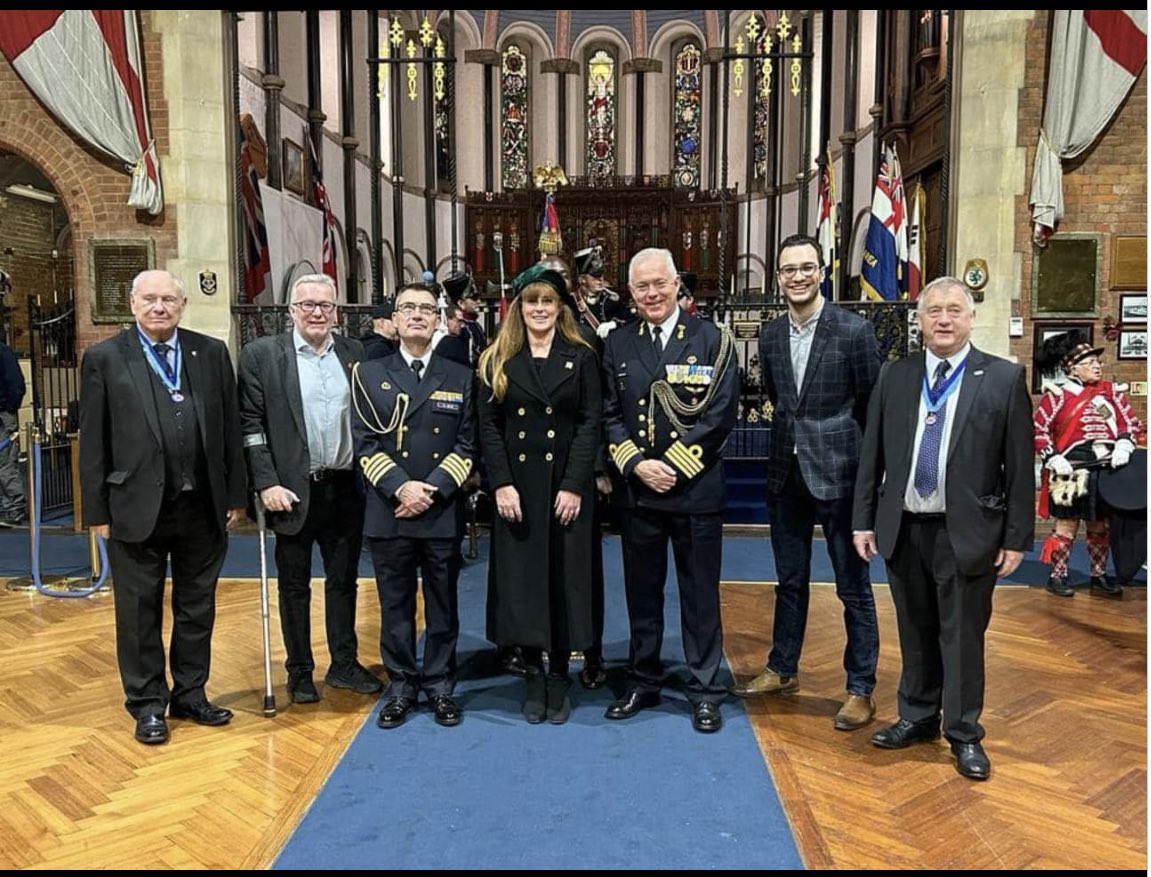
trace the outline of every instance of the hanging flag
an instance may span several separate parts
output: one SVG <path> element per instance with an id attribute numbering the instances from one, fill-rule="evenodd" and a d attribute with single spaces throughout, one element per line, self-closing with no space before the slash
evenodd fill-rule
<path id="1" fill-rule="evenodd" d="M 322 236 L 321 271 L 338 284 L 335 245 L 335 221 L 322 176 L 322 172 L 318 162 L 314 144 L 310 136 L 305 131 L 305 138 L 309 143 L 311 158 L 311 177 L 315 204 L 322 214 Z"/>
<path id="2" fill-rule="evenodd" d="M 1144 10 L 1055 10 L 1052 20 L 1044 117 L 1036 148 L 1030 197 L 1034 243 L 1044 247 L 1064 214 L 1062 162 L 1074 159 L 1090 147 L 1114 118 L 1146 64 L 1147 52 L 1148 11 Z"/>
<path id="3" fill-rule="evenodd" d="M 829 149 L 826 164 L 820 178 L 818 205 L 817 236 L 823 255 L 825 270 L 821 290 L 825 298 L 833 301 L 838 297 L 836 288 L 839 266 L 838 243 L 838 205 L 836 201 L 833 163 Z"/>
<path id="4" fill-rule="evenodd" d="M 538 249 L 541 255 L 555 255 L 560 253 L 562 249 L 562 237 L 555 202 L 555 193 L 549 191 L 546 196 L 541 226 L 541 233 L 539 238 Z"/>
<path id="5" fill-rule="evenodd" d="M 895 143 L 890 146 L 893 183 L 893 193 L 892 197 L 897 275 L 899 283 L 899 297 L 906 300 L 908 291 L 908 270 L 909 252 L 907 203 L 905 194 L 902 170 Z"/>
<path id="6" fill-rule="evenodd" d="M 926 248 L 925 229 L 922 224 L 925 211 L 925 192 L 921 184 L 917 183 L 911 203 L 908 230 L 907 298 L 912 301 L 917 300 L 923 285 L 923 261 L 922 254 Z"/>
<path id="7" fill-rule="evenodd" d="M 898 300 L 900 293 L 899 251 L 897 245 L 897 233 L 902 230 L 904 237 L 903 252 L 906 248 L 901 181 L 897 190 L 895 175 L 897 168 L 893 151 L 885 146 L 874 190 L 870 220 L 862 258 L 861 282 L 864 293 L 873 300 Z"/>
<path id="8" fill-rule="evenodd" d="M 136 10 L 12 10 L 0 12 L 0 51 L 33 93 L 55 117 L 84 142 L 117 159 L 122 170 L 131 175 L 128 205 L 159 216 L 164 206 L 157 154 L 144 93 L 144 54 Z"/>
<path id="9" fill-rule="evenodd" d="M 244 302 L 251 304 L 267 290 L 270 271 L 270 257 L 261 195 L 253 155 L 253 148 L 246 129 L 251 130 L 258 137 L 258 131 L 249 113 L 240 116 L 239 137 L 241 172 L 241 195 L 244 218 L 244 253 L 245 257 Z"/>

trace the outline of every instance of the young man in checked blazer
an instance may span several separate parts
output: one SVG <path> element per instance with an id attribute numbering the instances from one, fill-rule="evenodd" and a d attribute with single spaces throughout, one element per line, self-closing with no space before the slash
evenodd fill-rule
<path id="1" fill-rule="evenodd" d="M 760 329 L 759 356 L 765 391 L 774 408 L 768 463 L 768 502 L 771 513 L 771 536 L 778 574 L 772 645 L 764 671 L 735 693 L 745 696 L 792 693 L 799 689 L 798 671 L 809 606 L 813 527 L 821 525 L 835 574 L 837 596 L 843 605 L 847 643 L 844 655 L 847 696 L 833 723 L 838 730 L 855 730 L 873 719 L 878 645 L 877 619 L 868 568 L 853 549 L 851 521 L 853 493 L 868 402 L 880 368 L 880 356 L 872 323 L 826 301 L 820 291 L 825 269 L 819 242 L 802 234 L 784 239 L 777 255 L 777 278 L 789 310 Z"/>
<path id="2" fill-rule="evenodd" d="M 457 584 L 461 566 L 460 545 L 462 534 L 461 487 L 474 466 L 475 418 L 471 369 L 433 353 L 431 342 L 438 320 L 436 296 L 424 285 L 409 285 L 397 293 L 394 317 L 400 341 L 399 351 L 387 357 L 362 363 L 353 376 L 353 431 L 356 460 L 368 484 L 364 529 L 375 567 L 381 612 L 381 653 L 391 681 L 376 724 L 389 730 L 403 724 L 422 690 L 427 694 L 437 724 L 451 726 L 459 724 L 462 712 L 452 696 L 456 673 L 456 647 L 459 629 Z M 426 635 L 422 667 L 417 657 L 415 624 L 417 575 L 422 572 Z"/>

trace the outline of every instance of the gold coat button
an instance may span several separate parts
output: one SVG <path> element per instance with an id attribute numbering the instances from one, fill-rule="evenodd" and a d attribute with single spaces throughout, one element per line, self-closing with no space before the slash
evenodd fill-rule
<path id="1" fill-rule="evenodd" d="M 638 434 L 641 438 L 646 436 L 646 431 L 641 429 L 642 430 L 639 430 Z"/>
<path id="2" fill-rule="evenodd" d="M 547 435 L 548 439 L 554 439 L 555 437 L 555 431 L 553 430 L 548 430 Z"/>
<path id="3" fill-rule="evenodd" d="M 518 436 L 521 440 L 526 438 L 526 432 L 524 431 L 520 431 L 518 435 Z"/>
<path id="4" fill-rule="evenodd" d="M 679 437 L 677 432 L 672 430 L 669 434 L 670 438 L 675 439 Z"/>
<path id="5" fill-rule="evenodd" d="M 441 455 L 439 452 L 434 452 L 432 456 L 434 457 L 432 458 L 436 460 L 440 459 Z"/>
<path id="6" fill-rule="evenodd" d="M 526 454 L 522 453 L 520 453 L 518 458 L 520 462 L 525 462 L 526 460 Z"/>
<path id="7" fill-rule="evenodd" d="M 409 452 L 405 450 L 406 451 L 402 451 L 402 457 L 406 458 L 409 457 Z"/>
<path id="8" fill-rule="evenodd" d="M 642 421 L 646 421 L 646 415 L 642 414 L 639 414 L 638 417 L 639 421 L 644 422 Z"/>
<path id="9" fill-rule="evenodd" d="M 549 462 L 553 460 L 553 455 L 550 451 L 545 454 L 545 460 Z"/>
<path id="10" fill-rule="evenodd" d="M 439 434 L 440 432 L 440 428 L 438 427 L 434 427 L 433 429 L 433 433 L 435 434 Z"/>
<path id="11" fill-rule="evenodd" d="M 646 399 L 639 399 L 637 403 L 641 406 L 645 406 L 646 404 Z"/>
<path id="12" fill-rule="evenodd" d="M 553 410 L 551 406 L 547 406 L 545 409 L 545 413 L 549 415 L 553 414 Z"/>
<path id="13" fill-rule="evenodd" d="M 518 415 L 522 417 L 523 416 L 525 416 L 526 412 L 525 408 L 521 407 L 518 410 Z"/>

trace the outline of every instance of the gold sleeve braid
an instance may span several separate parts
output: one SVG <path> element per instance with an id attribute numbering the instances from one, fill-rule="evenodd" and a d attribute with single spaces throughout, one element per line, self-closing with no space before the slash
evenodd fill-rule
<path id="1" fill-rule="evenodd" d="M 609 445 L 609 452 L 619 471 L 623 473 L 627 464 L 636 456 L 642 457 L 642 453 L 634 441 L 630 439 L 627 439 L 621 443 Z"/>
<path id="2" fill-rule="evenodd" d="M 464 458 L 458 454 L 453 452 L 447 455 L 438 467 L 444 470 L 452 479 L 456 484 L 460 488 L 470 475 L 473 464 L 473 460 Z"/>

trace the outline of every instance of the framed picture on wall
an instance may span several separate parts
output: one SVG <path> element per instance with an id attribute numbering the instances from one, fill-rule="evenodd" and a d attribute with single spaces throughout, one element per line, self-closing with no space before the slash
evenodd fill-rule
<path id="1" fill-rule="evenodd" d="M 1032 378 L 1032 392 L 1036 394 L 1040 393 L 1045 382 L 1060 384 L 1067 379 L 1059 363 L 1046 371 L 1041 370 L 1035 362 L 1043 343 L 1049 339 L 1066 332 L 1078 331 L 1084 333 L 1089 343 L 1094 343 L 1094 322 L 1061 322 L 1059 323 L 1038 323 L 1034 325 L 1033 346 L 1033 358 L 1031 370 Z"/>
<path id="2" fill-rule="evenodd" d="M 302 196 L 305 192 L 306 170 L 306 165 L 303 147 L 286 138 L 282 140 L 283 158 L 283 184 L 285 189 Z"/>
<path id="3" fill-rule="evenodd" d="M 1147 358 L 1148 352 L 1148 333 L 1146 329 L 1136 330 L 1129 330 L 1125 329 L 1120 331 L 1118 346 L 1118 360 L 1142 360 Z"/>
<path id="4" fill-rule="evenodd" d="M 1148 316 L 1148 298 L 1147 293 L 1141 294 L 1125 294 L 1120 296 L 1120 309 L 1119 322 L 1125 326 L 1146 325 Z"/>

